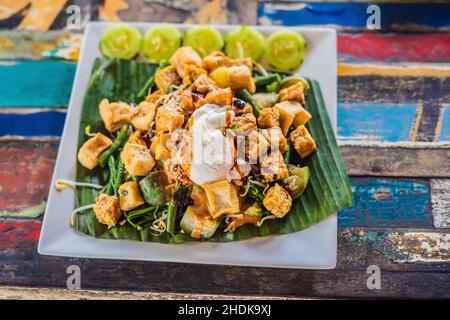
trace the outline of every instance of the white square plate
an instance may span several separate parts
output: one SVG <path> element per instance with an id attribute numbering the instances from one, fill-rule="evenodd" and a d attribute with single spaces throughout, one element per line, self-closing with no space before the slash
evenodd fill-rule
<path id="1" fill-rule="evenodd" d="M 39 254 L 93 258 L 120 259 L 215 264 L 295 268 L 328 269 L 335 267 L 337 248 L 337 219 L 335 214 L 318 224 L 300 232 L 283 235 L 278 235 L 227 243 L 199 243 L 165 244 L 124 240 L 114 240 L 96 239 L 77 232 L 69 227 L 70 214 L 74 207 L 75 195 L 74 190 L 56 191 L 53 185 L 56 179 L 75 180 L 77 145 L 79 123 L 83 100 L 95 58 L 100 57 L 98 45 L 104 30 L 113 24 L 96 22 L 89 23 L 85 31 L 80 57 L 78 63 L 67 116 L 53 176 L 38 249 Z M 336 35 L 334 29 L 298 27 L 292 29 L 301 32 L 308 44 L 307 53 L 300 70 L 302 75 L 316 79 L 320 83 L 329 115 L 336 132 L 337 76 Z M 143 31 L 151 27 L 152 23 L 129 23 Z M 257 27 L 266 36 L 280 27 Z M 225 33 L 236 26 L 214 26 L 219 30 Z M 176 25 L 182 31 L 192 27 L 188 25 Z"/>

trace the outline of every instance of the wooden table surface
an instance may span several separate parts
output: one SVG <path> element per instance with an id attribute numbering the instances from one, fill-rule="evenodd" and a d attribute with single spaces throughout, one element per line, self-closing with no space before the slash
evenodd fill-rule
<path id="1" fill-rule="evenodd" d="M 281 297 L 434 298 L 450 298 L 450 6 L 446 0 L 427 5 L 419 3 L 397 4 L 380 0 L 382 30 L 367 30 L 366 25 L 368 3 L 327 3 L 269 2 L 226 0 L 119 0 L 75 1 L 57 0 L 0 0 L 0 182 L 0 297 L 72 297 L 211 298 L 217 295 Z M 42 256 L 36 252 L 51 177 L 71 90 L 83 30 L 66 29 L 67 9 L 74 4 L 81 8 L 81 20 L 169 22 L 281 25 L 330 25 L 338 30 L 338 135 L 340 147 L 350 175 L 356 204 L 338 213 L 338 259 L 336 269 L 316 271 L 148 262 L 113 261 Z M 66 292 L 66 268 L 70 265 L 81 266 L 81 288 L 90 292 Z M 381 268 L 381 289 L 368 289 L 366 283 L 368 277 L 367 268 L 375 264 Z M 120 296 L 109 291 L 125 291 Z"/>

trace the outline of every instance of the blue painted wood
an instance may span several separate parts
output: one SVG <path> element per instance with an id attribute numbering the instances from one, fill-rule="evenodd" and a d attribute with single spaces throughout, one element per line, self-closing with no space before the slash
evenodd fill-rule
<path id="1" fill-rule="evenodd" d="M 367 20 L 370 15 L 366 13 L 368 6 L 374 3 L 309 3 L 299 4 L 297 3 L 285 4 L 264 3 L 259 6 L 258 11 L 258 16 L 261 23 L 265 23 L 269 21 L 273 24 L 290 26 L 297 25 L 334 25 L 343 27 L 366 28 Z M 394 26 L 404 25 L 427 26 L 438 28 L 450 27 L 450 4 L 406 4 L 384 3 L 379 5 L 381 14 L 381 29 L 388 29 Z"/>
<path id="2" fill-rule="evenodd" d="M 371 103 L 344 103 L 340 102 L 338 106 L 338 139 L 345 141 L 351 140 L 358 141 L 410 141 L 410 131 L 415 121 L 417 104 L 393 104 Z"/>
<path id="3" fill-rule="evenodd" d="M 397 179 L 375 178 L 360 178 L 352 177 L 351 181 L 355 205 L 342 210 L 338 214 L 338 225 L 344 227 L 374 227 L 423 228 L 433 228 L 433 224 L 429 192 L 430 194 L 428 180 L 424 179 Z"/>
<path id="4" fill-rule="evenodd" d="M 60 136 L 63 130 L 66 112 L 60 111 L 46 111 L 42 112 L 21 114 L 10 113 L 6 114 L 0 114 L 0 123 L 2 124 L 0 127 L 0 136 L 10 135 L 27 136 Z"/>
<path id="5" fill-rule="evenodd" d="M 69 100 L 75 72 L 76 68 L 76 64 L 58 61 L 43 60 L 45 61 L 30 61 L 4 62 L 0 63 L 0 107 L 55 107 L 66 106 Z"/>
<path id="6" fill-rule="evenodd" d="M 444 106 L 442 115 L 440 120 L 440 124 L 438 124 L 441 128 L 439 133 L 436 138 L 436 140 L 441 142 L 446 141 L 450 141 L 450 104 Z"/>

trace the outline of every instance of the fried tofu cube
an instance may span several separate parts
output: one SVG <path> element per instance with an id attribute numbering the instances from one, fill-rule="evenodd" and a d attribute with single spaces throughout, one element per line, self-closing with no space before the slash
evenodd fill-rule
<path id="1" fill-rule="evenodd" d="M 138 130 L 131 134 L 126 142 L 134 144 L 139 144 L 145 146 L 147 145 L 145 140 L 143 136 L 141 131 Z"/>
<path id="2" fill-rule="evenodd" d="M 279 95 L 280 101 L 294 100 L 304 104 L 305 98 L 305 90 L 307 89 L 307 85 L 302 81 L 299 81 L 294 84 L 288 87 L 281 90 L 280 89 Z"/>
<path id="3" fill-rule="evenodd" d="M 192 84 L 190 87 L 190 90 L 195 91 L 197 91 L 202 94 L 206 94 L 209 92 L 217 89 L 217 85 L 214 80 L 209 77 L 209 76 L 205 74 L 201 74 Z"/>
<path id="4" fill-rule="evenodd" d="M 155 117 L 156 109 L 156 104 L 145 101 L 141 101 L 133 112 L 133 116 L 131 122 L 134 127 L 138 130 L 149 131 L 153 124 L 153 121 Z"/>
<path id="5" fill-rule="evenodd" d="M 102 120 L 103 120 L 105 127 L 109 132 L 113 132 L 117 130 L 125 124 L 130 123 L 133 114 L 131 108 L 128 104 L 121 102 L 116 102 L 110 103 L 107 99 L 103 99 L 100 103 L 99 108 L 99 112 Z"/>
<path id="6" fill-rule="evenodd" d="M 270 145 L 272 152 L 276 151 L 280 151 L 282 153 L 286 153 L 288 144 L 287 139 L 283 134 L 280 127 L 276 126 L 273 127 L 268 129 L 265 129 L 261 130 L 262 135 L 266 138 Z"/>
<path id="7" fill-rule="evenodd" d="M 246 157 L 251 164 L 256 164 L 259 158 L 264 157 L 268 153 L 269 143 L 265 137 L 261 133 L 256 130 L 252 130 L 246 137 L 246 146 L 245 144 Z"/>
<path id="8" fill-rule="evenodd" d="M 280 125 L 280 114 L 278 110 L 274 108 L 266 108 L 262 109 L 258 118 L 258 125 L 262 128 L 269 128 Z"/>
<path id="9" fill-rule="evenodd" d="M 184 70 L 183 85 L 189 85 L 195 81 L 200 75 L 205 74 L 206 76 L 207 72 L 205 69 L 198 67 L 194 65 L 185 65 Z"/>
<path id="10" fill-rule="evenodd" d="M 165 92 L 169 91 L 169 90 L 172 86 L 181 84 L 181 80 L 174 67 L 172 66 L 168 66 L 164 68 L 159 70 L 155 73 L 155 83 L 159 89 L 163 90 Z"/>
<path id="11" fill-rule="evenodd" d="M 234 91 L 242 89 L 247 89 L 250 93 L 254 93 L 256 89 L 255 82 L 252 76 L 251 70 L 247 66 L 241 65 L 225 67 L 220 67 L 211 72 L 209 75 L 217 84 L 219 87 L 223 88 L 230 87 Z"/>
<path id="12" fill-rule="evenodd" d="M 237 193 L 233 185 L 224 180 L 219 182 L 210 183 L 202 185 L 202 187 L 205 191 L 208 202 L 208 207 L 211 214 L 213 218 L 216 218 L 223 214 L 230 214 L 239 212 L 239 202 L 238 198 Z"/>
<path id="13" fill-rule="evenodd" d="M 306 127 L 302 125 L 290 133 L 290 138 L 296 150 L 303 159 L 307 157 L 317 150 L 317 146 Z"/>
<path id="14" fill-rule="evenodd" d="M 98 132 L 96 135 L 85 142 L 80 149 L 78 153 L 78 160 L 85 168 L 90 169 L 94 169 L 98 164 L 98 157 L 104 150 L 108 148 L 112 145 L 112 141 L 106 136 Z"/>
<path id="15" fill-rule="evenodd" d="M 210 72 L 219 67 L 227 64 L 227 59 L 230 59 L 221 51 L 213 51 L 208 55 L 204 57 L 202 62 L 203 68 Z"/>
<path id="16" fill-rule="evenodd" d="M 124 211 L 128 211 L 133 209 L 145 203 L 142 197 L 140 192 L 138 183 L 132 181 L 124 183 L 120 186 L 118 191 L 119 195 L 120 208 Z"/>
<path id="17" fill-rule="evenodd" d="M 311 115 L 303 107 L 300 102 L 294 101 L 289 100 L 287 101 L 283 101 L 276 104 L 273 108 L 278 110 L 280 115 L 280 126 L 282 130 L 284 135 L 287 135 L 290 127 L 293 123 L 297 127 L 305 124 L 311 119 Z"/>
<path id="18" fill-rule="evenodd" d="M 159 134 L 153 137 L 151 141 L 150 152 L 155 159 L 156 160 L 165 160 L 170 158 L 170 152 L 168 148 L 166 143 L 170 136 L 170 134 L 166 133 L 162 133 L 164 134 Z"/>
<path id="19" fill-rule="evenodd" d="M 190 47 L 186 46 L 187 47 L 182 47 L 177 50 L 172 56 L 169 61 L 172 66 L 175 67 L 176 71 L 181 78 L 184 78 L 185 74 L 185 65 L 192 65 L 198 67 L 202 67 L 202 60 L 198 53 L 194 49 Z"/>
<path id="20" fill-rule="evenodd" d="M 270 187 L 267 191 L 263 201 L 263 205 L 274 215 L 279 218 L 283 217 L 290 211 L 292 204 L 292 199 L 288 192 L 282 187 L 278 184 L 273 185 L 275 186 Z"/>
<path id="21" fill-rule="evenodd" d="M 97 197 L 95 205 L 93 206 L 93 210 L 95 214 L 98 221 L 103 224 L 107 225 L 111 227 L 115 226 L 121 214 L 120 206 L 119 204 L 119 200 L 116 196 L 112 196 L 102 193 Z"/>
<path id="22" fill-rule="evenodd" d="M 166 93 L 161 89 L 159 89 L 153 92 L 154 93 L 149 93 L 146 98 L 146 101 L 150 103 L 155 103 L 156 105 L 157 101 Z"/>
<path id="23" fill-rule="evenodd" d="M 158 108 L 157 108 L 155 124 L 155 128 L 157 133 L 164 132 L 173 132 L 177 129 L 181 128 L 184 122 L 184 116 L 175 110 L 168 106 L 163 106 Z"/>
<path id="24" fill-rule="evenodd" d="M 150 173 L 153 168 L 155 164 L 154 160 L 146 146 L 139 144 L 131 143 L 127 142 L 124 147 L 121 153 L 121 158 L 126 170 L 130 175 L 137 176 L 145 176 Z"/>
<path id="25" fill-rule="evenodd" d="M 255 116 L 251 113 L 246 113 L 241 116 L 236 116 L 233 121 L 233 122 L 236 126 L 236 127 L 239 131 L 244 132 L 251 130 L 256 129 L 257 126 L 257 122 Z"/>
<path id="26" fill-rule="evenodd" d="M 281 152 L 272 152 L 268 155 L 264 156 L 260 159 L 260 169 L 262 177 L 262 183 L 268 183 L 279 180 L 287 178 L 289 176 L 289 172 Z"/>
<path id="27" fill-rule="evenodd" d="M 213 104 L 217 104 L 215 105 L 222 106 L 231 105 L 233 100 L 233 94 L 230 88 L 227 88 L 223 89 L 217 89 L 210 92 L 206 95 L 205 99 L 206 103 Z"/>

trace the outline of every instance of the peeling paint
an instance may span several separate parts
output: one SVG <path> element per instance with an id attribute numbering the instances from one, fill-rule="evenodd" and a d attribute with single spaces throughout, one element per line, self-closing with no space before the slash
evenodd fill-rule
<path id="1" fill-rule="evenodd" d="M 124 10 L 128 9 L 130 7 L 128 3 L 126 1 L 122 0 L 105 0 L 103 4 L 99 8 L 99 15 L 100 19 L 105 21 L 116 22 L 121 21 L 120 17 L 118 16 L 118 12 Z"/>
<path id="2" fill-rule="evenodd" d="M 48 30 L 68 0 L 31 0 L 31 7 L 27 11 L 24 18 L 21 22 L 18 27 L 19 30 L 25 30 L 44 31 Z"/>
<path id="3" fill-rule="evenodd" d="M 46 206 L 46 201 L 44 201 L 39 204 L 38 205 L 29 207 L 18 211 L 6 210 L 0 210 L 0 217 L 17 218 L 36 218 L 40 216 L 44 213 Z"/>

